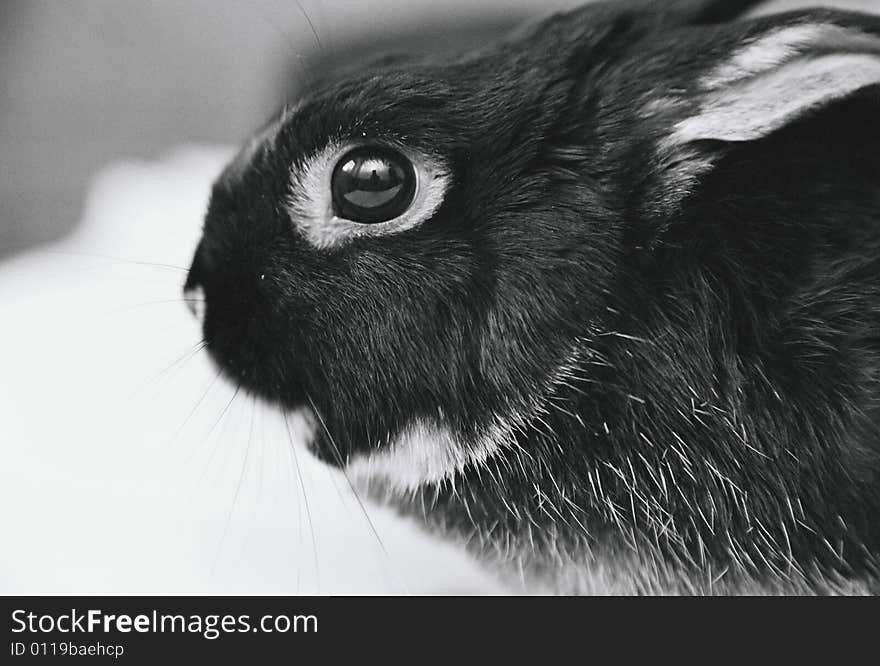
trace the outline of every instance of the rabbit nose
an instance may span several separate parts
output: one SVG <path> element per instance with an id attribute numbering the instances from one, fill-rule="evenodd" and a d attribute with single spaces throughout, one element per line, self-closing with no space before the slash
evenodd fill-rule
<path id="1" fill-rule="evenodd" d="M 201 240 L 194 254 L 191 266 L 187 274 L 185 282 L 183 286 L 183 296 L 186 306 L 200 324 L 204 324 L 204 319 L 206 306 L 205 301 L 205 293 L 203 287 L 205 272 L 204 250 L 203 249 L 204 241 Z"/>
<path id="2" fill-rule="evenodd" d="M 187 307 L 193 316 L 197 319 L 200 324 L 204 323 L 205 307 L 206 309 L 204 291 L 200 285 L 185 288 L 183 294 Z"/>

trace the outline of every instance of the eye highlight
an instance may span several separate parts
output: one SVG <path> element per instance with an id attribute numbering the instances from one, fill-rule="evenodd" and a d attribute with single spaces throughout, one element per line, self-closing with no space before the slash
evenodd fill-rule
<path id="1" fill-rule="evenodd" d="M 361 146 L 348 152 L 338 161 L 331 178 L 332 202 L 334 214 L 341 218 L 364 224 L 372 224 L 389 221 L 405 213 L 413 201 L 417 187 L 416 171 L 409 159 L 395 151 L 381 146 Z"/>

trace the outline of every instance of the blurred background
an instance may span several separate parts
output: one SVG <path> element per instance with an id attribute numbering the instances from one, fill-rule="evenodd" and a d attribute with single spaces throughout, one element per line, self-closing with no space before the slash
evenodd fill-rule
<path id="1" fill-rule="evenodd" d="M 464 555 L 460 545 L 437 542 L 386 509 L 362 505 L 338 473 L 315 462 L 302 448 L 303 425 L 227 387 L 200 351 L 200 331 L 180 299 L 180 290 L 199 232 L 211 182 L 233 151 L 308 79 L 354 59 L 385 51 L 444 51 L 480 44 L 527 17 L 580 3 L 573 0 L 115 0 L 1 0 L 0 5 L 0 463 L 0 593 L 158 594 L 495 593 L 518 589 L 515 581 L 504 586 Z M 877 11 L 880 0 L 837 0 L 832 4 Z M 768 3 L 763 12 L 816 3 L 787 0 Z"/>

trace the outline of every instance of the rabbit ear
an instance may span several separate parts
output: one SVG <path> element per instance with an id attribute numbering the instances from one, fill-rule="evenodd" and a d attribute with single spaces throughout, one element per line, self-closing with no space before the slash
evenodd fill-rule
<path id="1" fill-rule="evenodd" d="M 820 108 L 868 86 L 880 83 L 880 37 L 831 24 L 809 24 L 782 28 L 771 32 L 742 47 L 700 80 L 699 105 L 693 114 L 677 123 L 668 141 L 672 145 L 707 139 L 727 141 L 746 141 L 761 138 L 814 109 Z"/>
<path id="2" fill-rule="evenodd" d="M 665 182 L 661 199 L 681 199 L 692 187 L 702 172 L 712 168 L 713 153 L 699 142 L 745 142 L 760 139 L 796 120 L 880 82 L 880 27 L 875 20 L 864 17 L 861 25 L 852 21 L 854 15 L 836 15 L 850 20 L 842 23 L 827 20 L 831 14 L 821 14 L 826 20 L 810 20 L 810 15 L 788 15 L 782 24 L 761 22 L 721 58 L 717 58 L 676 96 L 653 98 L 642 117 L 663 117 L 666 136 L 658 141 L 658 155 Z"/>

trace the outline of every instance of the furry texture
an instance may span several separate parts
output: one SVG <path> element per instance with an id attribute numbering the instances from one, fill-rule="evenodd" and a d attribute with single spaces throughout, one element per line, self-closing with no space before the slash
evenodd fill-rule
<path id="1" fill-rule="evenodd" d="M 217 182 L 188 282 L 206 291 L 205 338 L 218 365 L 238 384 L 287 408 L 308 407 L 316 416 L 315 452 L 338 464 L 387 453 L 420 423 L 442 431 L 452 468 L 419 484 L 373 479 L 372 491 L 462 542 L 535 590 L 615 593 L 876 592 L 880 549 L 880 444 L 877 429 L 880 365 L 880 131 L 875 122 L 880 97 L 870 79 L 843 99 L 820 100 L 754 140 L 733 142 L 709 136 L 668 147 L 676 126 L 699 113 L 706 98 L 701 83 L 762 37 L 786 27 L 818 24 L 880 36 L 880 21 L 866 16 L 818 10 L 717 25 L 752 3 L 677 2 L 656 10 L 637 2 L 593 5 L 531 25 L 493 46 L 449 60 L 391 58 L 315 87 L 244 152 Z M 329 145 L 365 139 L 400 146 L 448 166 L 451 181 L 436 214 L 417 228 L 382 237 L 358 237 L 338 248 L 316 249 L 298 234 L 287 209 L 291 174 Z"/>

